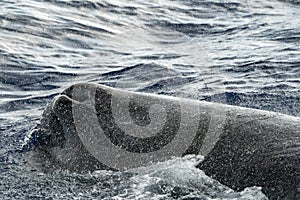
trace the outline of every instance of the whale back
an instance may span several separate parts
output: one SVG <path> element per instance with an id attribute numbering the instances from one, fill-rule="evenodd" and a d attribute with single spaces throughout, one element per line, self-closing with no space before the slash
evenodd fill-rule
<path id="1" fill-rule="evenodd" d="M 55 98 L 47 107 L 43 114 L 36 136 L 38 142 L 37 149 L 51 167 L 58 167 L 78 172 L 94 171 L 99 169 L 122 170 L 149 165 L 153 163 L 188 154 L 200 154 L 205 156 L 203 161 L 197 166 L 207 174 L 224 184 L 238 191 L 250 186 L 261 186 L 265 194 L 271 199 L 284 198 L 292 199 L 299 197 L 300 164 L 300 118 L 271 112 L 226 105 L 159 95 L 130 92 L 96 84 L 77 84 L 68 88 Z"/>

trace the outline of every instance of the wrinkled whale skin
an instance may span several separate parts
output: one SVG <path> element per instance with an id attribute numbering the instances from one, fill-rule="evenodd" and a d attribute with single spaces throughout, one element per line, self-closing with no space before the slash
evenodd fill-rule
<path id="1" fill-rule="evenodd" d="M 203 111 L 199 118 L 198 130 L 192 143 L 182 155 L 189 154 L 199 154 L 211 117 L 209 113 L 211 108 L 216 109 L 226 116 L 222 129 L 222 133 L 213 148 L 208 152 L 203 161 L 197 167 L 213 178 L 235 190 L 240 191 L 249 186 L 261 186 L 264 193 L 271 199 L 300 199 L 300 118 L 271 112 L 207 102 L 191 100 L 190 105 L 198 105 Z M 114 168 L 103 164 L 91 154 L 82 142 L 76 130 L 72 112 L 72 102 L 84 102 L 89 98 L 95 98 L 88 95 L 89 90 L 97 91 L 96 104 L 109 105 L 111 93 L 115 91 L 121 97 L 129 94 L 134 97 L 145 98 L 145 101 L 156 100 L 162 101 L 171 106 L 168 116 L 171 120 L 169 127 L 175 127 L 178 120 L 176 102 L 181 98 L 169 97 L 165 96 L 130 92 L 101 85 L 82 83 L 71 86 L 60 94 L 48 105 L 43 114 L 37 130 L 35 134 L 38 154 L 50 163 L 53 167 L 66 169 L 77 172 L 84 172 L 102 169 L 114 170 Z M 145 118 L 137 116 L 141 113 L 136 113 L 135 122 L 143 125 Z M 128 147 L 130 151 L 146 151 L 152 147 L 142 148 Z M 72 93 L 75 87 L 83 91 L 82 96 Z M 100 111 L 105 120 L 106 111 Z M 116 143 L 123 142 L 116 137 Z M 99 109 L 106 109 L 100 105 Z M 168 129 L 162 129 L 167 131 L 172 132 Z M 142 112 L 142 110 L 137 110 L 136 112 Z"/>

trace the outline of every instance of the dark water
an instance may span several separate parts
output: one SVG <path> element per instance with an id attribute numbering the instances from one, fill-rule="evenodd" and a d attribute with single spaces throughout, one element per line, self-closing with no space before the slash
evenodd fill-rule
<path id="1" fill-rule="evenodd" d="M 58 170 L 51 174 L 32 169 L 26 163 L 23 153 L 19 152 L 31 130 L 38 121 L 43 110 L 52 98 L 68 86 L 77 82 L 90 82 L 125 88 L 130 90 L 212 101 L 279 112 L 300 117 L 300 0 L 236 0 L 223 1 L 219 0 L 183 1 L 178 0 L 134 1 L 117 0 L 105 1 L 74 1 L 54 0 L 50 1 L 26 0 L 15 1 L 3 0 L 0 4 L 0 178 L 0 199 L 26 199 L 30 198 L 69 199 L 201 199 L 266 199 L 258 187 L 252 187 L 238 193 L 208 177 L 194 167 L 199 158 L 191 157 L 173 160 L 140 170 L 139 174 L 100 171 L 90 174 L 76 174 Z"/>

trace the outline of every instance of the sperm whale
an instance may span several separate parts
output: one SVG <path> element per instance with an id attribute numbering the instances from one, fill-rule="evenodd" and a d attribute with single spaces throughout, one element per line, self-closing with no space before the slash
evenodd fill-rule
<path id="1" fill-rule="evenodd" d="M 300 199 L 300 118 L 272 112 L 208 102 L 161 95 L 132 92 L 97 84 L 82 83 L 71 86 L 55 97 L 45 110 L 35 133 L 35 139 L 37 143 L 36 151 L 54 166 L 78 172 L 92 171 L 101 169 L 124 170 L 142 166 L 147 166 L 153 163 L 167 160 L 175 156 L 182 156 L 188 154 L 202 154 L 205 158 L 197 167 L 213 178 L 239 192 L 248 186 L 261 186 L 264 193 L 271 199 Z"/>

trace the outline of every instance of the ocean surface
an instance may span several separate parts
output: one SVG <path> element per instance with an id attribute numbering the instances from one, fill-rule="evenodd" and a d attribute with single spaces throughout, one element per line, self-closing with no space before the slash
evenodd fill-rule
<path id="1" fill-rule="evenodd" d="M 60 170 L 50 173 L 29 167 L 22 148 L 46 106 L 57 94 L 70 85 L 80 82 L 99 83 L 128 90 L 217 102 L 277 112 L 300 117 L 300 0 L 294 0 L 154 0 L 147 1 L 137 0 L 130 1 L 120 0 L 91 0 L 87 1 L 63 0 L 1 0 L 0 6 L 0 199 L 229 199 L 266 199 L 260 188 L 255 186 L 236 192 L 212 179 L 194 167 L 203 158 L 194 156 L 179 158 L 137 170 L 139 173 L 102 171 L 85 174 L 78 174 Z"/>

